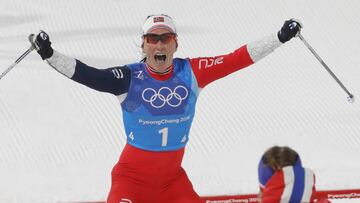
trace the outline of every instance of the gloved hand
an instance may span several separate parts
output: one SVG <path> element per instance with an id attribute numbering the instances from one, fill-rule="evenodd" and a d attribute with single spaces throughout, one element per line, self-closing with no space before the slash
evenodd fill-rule
<path id="1" fill-rule="evenodd" d="M 32 45 L 37 51 L 38 53 L 41 57 L 44 60 L 51 57 L 53 54 L 53 50 L 51 46 L 50 38 L 49 38 L 48 34 L 41 30 L 37 35 L 33 34 L 30 34 L 29 36 L 29 40 Z"/>
<path id="2" fill-rule="evenodd" d="M 284 43 L 288 41 L 292 38 L 296 36 L 297 36 L 298 32 L 299 34 L 302 27 L 302 24 L 298 21 L 294 19 L 289 19 L 291 20 L 286 20 L 281 29 L 278 33 L 278 37 L 281 42 Z"/>

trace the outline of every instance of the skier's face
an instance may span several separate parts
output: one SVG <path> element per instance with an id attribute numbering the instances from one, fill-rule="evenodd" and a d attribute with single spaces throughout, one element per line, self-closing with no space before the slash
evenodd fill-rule
<path id="1" fill-rule="evenodd" d="M 146 63 L 160 72 L 167 69 L 171 64 L 172 66 L 173 56 L 177 48 L 176 34 L 169 32 L 169 30 L 163 28 L 159 28 L 154 30 L 147 34 L 143 38 L 143 51 L 146 56 Z"/>

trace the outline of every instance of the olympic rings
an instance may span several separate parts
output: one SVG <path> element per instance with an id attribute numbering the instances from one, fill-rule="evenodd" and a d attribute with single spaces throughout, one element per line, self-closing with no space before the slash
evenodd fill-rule
<path id="1" fill-rule="evenodd" d="M 149 102 L 153 108 L 161 108 L 167 104 L 172 107 L 177 107 L 181 105 L 182 101 L 186 99 L 188 96 L 188 91 L 185 87 L 180 85 L 180 86 L 175 87 L 173 91 L 168 87 L 162 87 L 157 91 L 152 88 L 147 88 L 143 90 L 142 94 L 142 98 L 145 102 Z"/>

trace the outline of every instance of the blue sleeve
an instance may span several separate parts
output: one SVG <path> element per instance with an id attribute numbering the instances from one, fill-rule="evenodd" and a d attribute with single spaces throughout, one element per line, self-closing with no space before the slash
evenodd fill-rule
<path id="1" fill-rule="evenodd" d="M 123 66 L 115 67 L 104 69 L 97 69 L 89 66 L 77 60 L 76 61 L 75 72 L 71 79 L 97 91 L 105 92 L 113 94 L 117 96 L 128 92 L 129 86 L 130 85 L 131 71 L 127 66 Z"/>

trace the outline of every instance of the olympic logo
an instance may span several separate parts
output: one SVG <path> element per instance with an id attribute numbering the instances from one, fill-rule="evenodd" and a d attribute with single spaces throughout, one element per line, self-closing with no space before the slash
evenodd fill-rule
<path id="1" fill-rule="evenodd" d="M 148 88 L 144 89 L 142 93 L 142 97 L 144 101 L 150 103 L 152 107 L 157 108 L 161 108 L 167 104 L 172 107 L 177 107 L 181 105 L 182 101 L 186 99 L 188 96 L 188 91 L 185 87 L 180 85 L 180 86 L 175 87 L 174 90 L 169 89 L 171 88 L 166 87 L 162 87 L 157 91 L 152 88 Z"/>

